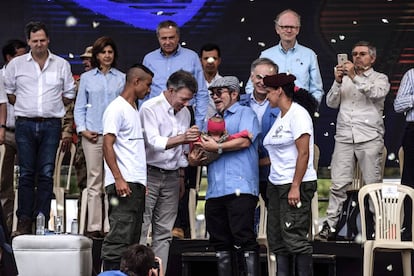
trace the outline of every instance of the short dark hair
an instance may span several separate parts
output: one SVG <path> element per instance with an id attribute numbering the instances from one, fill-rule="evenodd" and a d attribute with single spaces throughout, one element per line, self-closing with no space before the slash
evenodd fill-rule
<path id="1" fill-rule="evenodd" d="M 49 36 L 48 30 L 46 26 L 43 22 L 35 21 L 37 22 L 32 21 L 25 25 L 25 34 L 27 39 L 29 40 L 32 32 L 33 33 L 34 33 L 40 30 L 43 30 L 48 38 Z"/>
<path id="2" fill-rule="evenodd" d="M 171 20 L 167 20 L 159 23 L 157 27 L 156 32 L 157 38 L 159 35 L 159 30 L 163 28 L 172 28 L 172 27 L 176 29 L 177 36 L 178 35 L 180 35 L 180 31 L 178 26 L 177 23 Z"/>
<path id="3" fill-rule="evenodd" d="M 211 51 L 216 50 L 219 58 L 220 56 L 221 58 L 221 52 L 220 48 L 217 44 L 211 43 L 206 43 L 208 44 L 204 44 L 201 48 L 199 52 L 199 57 L 203 56 L 202 55 L 203 51 Z"/>
<path id="4" fill-rule="evenodd" d="M 167 89 L 172 88 L 176 90 L 178 90 L 182 88 L 188 88 L 194 95 L 198 90 L 198 84 L 196 80 L 193 75 L 189 72 L 183 70 L 179 70 L 170 75 L 170 76 L 167 81 L 166 85 Z"/>
<path id="5" fill-rule="evenodd" d="M 126 77 L 127 83 L 129 79 L 134 78 L 134 77 L 136 74 L 134 73 L 134 69 L 140 69 L 152 77 L 154 77 L 154 73 L 147 67 L 144 65 L 140 63 L 135 63 L 137 64 L 132 65 L 129 69 L 126 75 Z"/>
<path id="6" fill-rule="evenodd" d="M 100 66 L 99 62 L 96 57 L 106 46 L 110 46 L 113 48 L 114 54 L 114 59 L 112 64 L 111 65 L 112 67 L 116 67 L 117 63 L 118 53 L 117 47 L 113 39 L 107 36 L 104 36 L 100 37 L 94 42 L 92 50 L 92 54 L 91 63 L 93 67 L 97 67 L 99 68 Z"/>
<path id="7" fill-rule="evenodd" d="M 22 48 L 27 48 L 27 43 L 21 40 L 17 39 L 12 39 L 8 41 L 7 41 L 5 45 L 3 46 L 2 51 L 3 58 L 6 63 L 7 61 L 7 55 L 9 55 L 13 57 L 16 55 L 16 50 Z"/>
<path id="8" fill-rule="evenodd" d="M 155 256 L 152 250 L 148 246 L 138 244 L 134 244 L 128 247 L 128 248 L 122 255 L 120 266 L 120 270 L 130 276 L 147 276 L 149 271 L 153 266 L 155 262 Z"/>

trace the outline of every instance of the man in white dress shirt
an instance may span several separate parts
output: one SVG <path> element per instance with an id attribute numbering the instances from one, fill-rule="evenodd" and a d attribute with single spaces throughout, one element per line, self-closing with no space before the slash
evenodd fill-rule
<path id="1" fill-rule="evenodd" d="M 197 91 L 197 82 L 191 73 L 179 69 L 168 78 L 166 90 L 159 95 L 144 102 L 140 108 L 140 116 L 144 131 L 145 146 L 147 162 L 148 180 L 148 193 L 145 204 L 144 222 L 142 228 L 141 243 L 145 244 L 150 224 L 152 224 L 152 248 L 156 256 L 159 256 L 162 260 L 164 271 L 167 271 L 167 266 L 170 242 L 172 237 L 172 231 L 177 214 L 180 192 L 184 192 L 184 168 L 188 166 L 188 161 L 186 155 L 188 151 L 188 143 L 196 141 L 200 132 L 196 125 L 190 127 L 191 114 L 188 108 L 189 103 Z"/>
<path id="2" fill-rule="evenodd" d="M 75 84 L 72 75 L 70 65 L 66 60 L 51 53 L 48 48 L 49 42 L 49 37 L 46 25 L 40 22 L 30 22 L 25 27 L 27 42 L 31 49 L 29 53 L 15 58 L 6 66 L 5 79 L 5 87 L 10 103 L 14 104 L 16 120 L 15 133 L 20 171 L 18 194 L 18 204 L 17 215 L 18 219 L 17 230 L 11 235 L 32 234 L 32 223 L 39 213 L 43 213 L 45 217 L 45 225 L 49 222 L 50 210 L 50 205 L 53 193 L 53 175 L 55 164 L 55 158 L 61 135 L 61 119 L 65 113 L 64 104 L 68 104 L 75 96 Z"/>

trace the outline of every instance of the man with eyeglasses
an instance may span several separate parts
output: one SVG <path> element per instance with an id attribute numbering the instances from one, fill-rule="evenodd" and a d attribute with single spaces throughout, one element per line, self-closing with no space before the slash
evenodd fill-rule
<path id="1" fill-rule="evenodd" d="M 385 132 L 383 118 L 384 100 L 389 91 L 390 84 L 386 75 L 375 71 L 372 67 L 376 59 L 376 48 L 368 42 L 360 41 L 354 45 L 352 52 L 353 62 L 347 61 L 342 65 L 337 64 L 334 70 L 335 81 L 326 97 L 326 103 L 328 107 L 338 109 L 335 140 L 335 146 L 331 162 L 331 175 L 332 183 L 330 191 L 326 220 L 321 231 L 315 236 L 315 240 L 326 241 L 334 238 L 335 229 L 343 204 L 347 197 L 346 190 L 352 182 L 354 174 L 355 158 L 358 162 L 362 173 L 363 179 L 366 184 L 382 182 L 382 159 L 384 144 L 383 136 Z"/>
<path id="2" fill-rule="evenodd" d="M 301 25 L 300 20 L 300 15 L 291 9 L 287 9 L 278 14 L 275 20 L 275 30 L 280 38 L 279 44 L 263 51 L 260 56 L 268 58 L 274 61 L 279 67 L 279 72 L 290 73 L 296 76 L 295 84 L 299 87 L 309 91 L 316 100 L 320 103 L 323 95 L 323 85 L 318 63 L 317 56 L 314 51 L 298 43 L 296 38 L 299 33 Z M 250 79 L 245 88 L 247 93 L 253 93 L 253 85 Z"/>
<path id="3" fill-rule="evenodd" d="M 262 197 L 267 205 L 267 199 L 266 192 L 268 177 L 270 170 L 270 165 L 263 165 L 265 159 L 268 159 L 268 154 L 266 149 L 262 145 L 262 140 L 273 124 L 280 110 L 277 107 L 273 108 L 269 105 L 267 98 L 267 93 L 262 79 L 266 76 L 278 74 L 278 65 L 274 63 L 271 59 L 265 58 L 258 58 L 251 63 L 251 74 L 250 78 L 254 88 L 253 93 L 241 95 L 240 102 L 241 105 L 249 106 L 256 113 L 261 131 L 261 135 L 259 141 L 259 190 Z"/>
<path id="4" fill-rule="evenodd" d="M 258 119 L 253 110 L 245 106 L 241 106 L 238 101 L 240 92 L 239 80 L 233 76 L 226 76 L 214 81 L 209 88 L 216 107 L 217 112 L 223 115 L 228 134 L 231 135 L 246 130 L 252 134 L 252 138 L 241 137 L 220 143 L 208 136 L 203 137 L 199 143 L 202 149 L 220 154 L 219 158 L 208 165 L 208 184 L 205 209 L 207 230 L 210 235 L 210 242 L 217 252 L 218 276 L 235 275 L 244 275 L 244 274 L 232 274 L 232 271 L 237 271 L 238 267 L 233 265 L 239 260 L 244 266 L 245 274 L 246 275 L 259 276 L 258 247 L 254 230 L 254 214 L 257 203 L 259 190 L 258 183 L 259 176 L 258 171 L 258 147 L 260 131 Z M 202 151 L 193 150 L 189 155 L 189 161 L 191 165 L 199 165 Z"/>

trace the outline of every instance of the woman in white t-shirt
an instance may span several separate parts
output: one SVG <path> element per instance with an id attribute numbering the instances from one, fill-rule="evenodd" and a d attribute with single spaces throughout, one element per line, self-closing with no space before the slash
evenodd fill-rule
<path id="1" fill-rule="evenodd" d="M 268 76 L 263 79 L 267 92 L 267 98 L 271 107 L 279 107 L 280 112 L 275 122 L 265 137 L 263 143 L 268 152 L 271 165 L 267 194 L 268 200 L 267 237 L 270 249 L 276 256 L 277 261 L 278 275 L 291 275 L 294 266 L 297 275 L 312 275 L 312 246 L 307 237 L 309 231 L 311 215 L 311 200 L 316 189 L 317 176 L 313 163 L 313 148 L 314 140 L 312 116 L 316 110 L 317 102 L 306 90 L 295 87 L 295 76 L 290 74 L 282 73 L 276 75 Z"/>

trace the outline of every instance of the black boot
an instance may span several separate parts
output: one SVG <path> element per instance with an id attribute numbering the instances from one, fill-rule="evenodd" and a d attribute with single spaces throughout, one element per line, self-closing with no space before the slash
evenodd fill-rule
<path id="1" fill-rule="evenodd" d="M 218 276 L 227 276 L 232 275 L 232 260 L 231 255 L 232 255 L 230 251 L 218 251 L 216 254 L 217 260 L 218 258 L 217 262 Z"/>
<path id="2" fill-rule="evenodd" d="M 296 255 L 296 276 L 312 276 L 313 274 L 313 266 L 312 255 L 310 254 L 298 254 L 300 255 Z"/>
<path id="3" fill-rule="evenodd" d="M 276 255 L 276 261 L 277 265 L 276 270 L 276 275 L 279 276 L 288 276 L 292 275 L 290 273 L 291 263 L 290 261 L 291 257 L 287 255 Z"/>
<path id="4" fill-rule="evenodd" d="M 258 276 L 260 275 L 259 264 L 259 257 L 257 252 L 255 251 L 245 251 L 244 254 L 245 270 L 246 276 Z"/>

